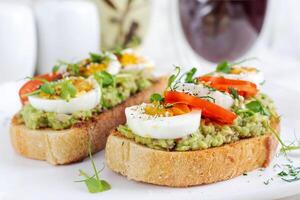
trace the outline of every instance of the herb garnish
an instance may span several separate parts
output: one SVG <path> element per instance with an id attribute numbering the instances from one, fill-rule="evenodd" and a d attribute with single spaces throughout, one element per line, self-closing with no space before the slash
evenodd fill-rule
<path id="1" fill-rule="evenodd" d="M 168 88 L 172 90 L 174 88 L 172 87 L 174 82 L 178 77 L 180 73 L 180 67 L 179 66 L 175 66 L 175 73 L 170 76 L 168 80 L 167 90 Z"/>
<path id="2" fill-rule="evenodd" d="M 76 63 L 69 63 L 65 61 L 59 60 L 58 60 L 56 64 L 52 69 L 52 73 L 54 73 L 58 72 L 59 69 L 65 69 L 66 67 L 66 71 L 70 73 L 70 75 L 76 76 L 80 75 L 80 69 L 78 64 Z"/>
<path id="3" fill-rule="evenodd" d="M 74 76 L 80 75 L 80 69 L 78 64 L 74 63 L 75 64 L 68 64 L 68 68 L 72 74 L 72 75 L 76 75 Z"/>
<path id="4" fill-rule="evenodd" d="M 268 185 L 272 180 L 273 182 L 273 178 L 271 178 L 263 182 L 265 185 Z"/>
<path id="5" fill-rule="evenodd" d="M 55 65 L 52 69 L 52 73 L 57 73 L 60 68 L 60 65 Z"/>
<path id="6" fill-rule="evenodd" d="M 105 180 L 101 180 L 99 175 L 103 168 L 102 169 L 98 171 L 95 164 L 92 154 L 91 149 L 91 145 L 89 141 L 89 143 L 88 152 L 91 163 L 93 168 L 94 174 L 93 176 L 89 176 L 87 173 L 82 170 L 79 170 L 80 176 L 82 176 L 86 179 L 79 181 L 75 181 L 78 182 L 84 182 L 86 185 L 90 193 L 97 193 L 106 191 L 111 189 L 111 188 L 110 184 L 106 181 Z"/>
<path id="7" fill-rule="evenodd" d="M 121 47 L 117 47 L 111 52 L 117 56 L 122 56 L 123 55 L 122 50 L 122 48 Z"/>
<path id="8" fill-rule="evenodd" d="M 210 92 L 212 92 L 216 91 L 216 89 L 207 84 L 203 84 L 203 87 L 207 88 Z"/>
<path id="9" fill-rule="evenodd" d="M 40 91 L 44 92 L 45 94 L 54 95 L 55 93 L 55 89 L 53 85 L 54 84 L 52 84 L 49 82 L 45 83 L 44 84 L 40 86 Z"/>
<path id="10" fill-rule="evenodd" d="M 300 145 L 292 145 L 294 144 L 287 145 L 282 141 L 279 135 L 276 130 L 272 128 L 270 124 L 268 124 L 268 126 L 269 130 L 273 133 L 276 138 L 281 145 L 281 147 L 280 151 L 286 154 L 288 152 L 294 150 L 298 150 L 300 149 Z"/>
<path id="11" fill-rule="evenodd" d="M 106 59 L 108 58 L 106 57 L 108 56 L 94 53 L 89 53 L 91 61 L 95 63 L 101 63 Z"/>
<path id="12" fill-rule="evenodd" d="M 205 99 L 209 101 L 210 99 L 214 104 L 216 100 L 214 100 L 216 99 L 210 96 L 199 96 L 199 98 Z"/>
<path id="13" fill-rule="evenodd" d="M 185 82 L 186 83 L 194 83 L 194 76 L 197 70 L 196 68 L 192 68 L 191 70 L 186 73 Z"/>
<path id="14" fill-rule="evenodd" d="M 235 112 L 238 114 L 244 113 L 245 114 L 249 116 L 251 116 L 255 114 L 255 113 L 259 113 L 263 115 L 269 116 L 270 115 L 268 110 L 260 101 L 256 100 L 250 102 L 245 105 L 246 108 L 244 109 L 239 109 Z"/>
<path id="15" fill-rule="evenodd" d="M 269 114 L 269 113 L 265 107 L 264 107 L 260 101 L 256 100 L 254 101 L 252 101 L 248 103 L 244 106 L 246 106 L 246 108 L 255 113 L 260 113 L 260 114 L 268 116 Z"/>
<path id="16" fill-rule="evenodd" d="M 233 97 L 235 99 L 239 99 L 239 96 L 237 90 L 231 87 L 228 88 L 230 93 Z"/>
<path id="17" fill-rule="evenodd" d="M 219 63 L 216 68 L 216 72 L 218 72 L 229 73 L 231 70 L 232 65 L 230 65 L 228 61 L 224 61 L 220 63 Z"/>
<path id="18" fill-rule="evenodd" d="M 216 72 L 229 73 L 230 73 L 230 70 L 231 72 L 233 66 L 243 63 L 250 60 L 257 59 L 255 58 L 248 58 L 234 63 L 230 63 L 227 61 L 226 60 L 219 63 L 216 68 Z"/>
<path id="19" fill-rule="evenodd" d="M 300 167 L 295 167 L 290 164 L 283 165 L 284 167 L 284 169 L 282 171 L 277 174 L 281 179 L 287 182 L 292 182 L 300 180 Z"/>
<path id="20" fill-rule="evenodd" d="M 36 95 L 41 93 L 41 92 L 46 94 L 49 95 L 57 95 L 63 99 L 67 101 L 71 100 L 70 99 L 75 97 L 77 93 L 77 90 L 70 79 L 62 80 L 51 82 L 48 81 L 44 79 L 36 78 L 31 78 L 34 80 L 39 80 L 45 83 L 42 85 L 36 90 L 30 93 L 24 94 L 27 96 Z M 61 87 L 59 93 L 57 93 L 56 88 L 59 84 Z"/>
<path id="21" fill-rule="evenodd" d="M 181 82 L 184 77 L 185 77 L 184 82 L 187 83 L 197 83 L 197 78 L 194 78 L 194 76 L 197 70 L 196 68 L 193 68 L 185 73 L 184 73 L 179 77 L 181 70 L 179 66 L 176 66 L 175 69 L 175 73 L 170 76 L 168 80 L 168 82 L 167 89 L 174 90 L 176 89 L 177 84 Z"/>
<path id="22" fill-rule="evenodd" d="M 94 76 L 95 79 L 101 87 L 107 87 L 111 85 L 114 85 L 115 83 L 115 77 L 109 73 L 105 71 L 102 71 L 95 73 Z"/>
<path id="23" fill-rule="evenodd" d="M 61 95 L 60 95 L 62 99 L 65 99 L 67 101 L 71 100 L 70 99 L 75 97 L 77 93 L 77 91 L 76 87 L 72 84 L 71 80 L 64 80 L 63 82 L 62 80 L 61 87 Z"/>
<path id="24" fill-rule="evenodd" d="M 164 101 L 164 99 L 160 94 L 156 93 L 155 93 L 151 95 L 150 100 L 151 104 L 153 102 L 160 102 Z"/>

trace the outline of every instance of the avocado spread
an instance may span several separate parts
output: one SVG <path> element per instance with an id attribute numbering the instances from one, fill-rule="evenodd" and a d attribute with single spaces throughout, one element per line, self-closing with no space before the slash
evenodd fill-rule
<path id="1" fill-rule="evenodd" d="M 76 112 L 71 114 L 66 114 L 50 112 L 46 112 L 41 110 L 36 109 L 32 106 L 29 103 L 23 106 L 21 110 L 17 116 L 20 123 L 24 123 L 28 128 L 32 129 L 47 128 L 51 128 L 55 130 L 60 130 L 69 128 L 77 122 L 90 119 L 93 115 L 101 113 L 104 109 L 110 109 L 124 101 L 132 95 L 137 93 L 142 90 L 151 86 L 152 84 L 152 78 L 148 76 L 144 73 L 140 71 L 125 71 L 121 72 L 115 76 L 115 84 L 109 85 L 102 88 L 102 94 L 101 103 L 97 107 L 90 110 Z"/>
<path id="2" fill-rule="evenodd" d="M 120 125 L 117 130 L 124 136 L 135 141 L 136 142 L 147 146 L 151 148 L 169 151 L 182 151 L 206 149 L 211 147 L 215 147 L 236 141 L 240 139 L 258 136 L 262 135 L 268 132 L 268 127 L 272 120 L 278 120 L 279 118 L 273 103 L 271 99 L 264 94 L 258 94 L 253 98 L 245 100 L 243 98 L 235 99 L 235 103 L 232 108 L 232 111 L 236 113 L 237 117 L 232 125 L 221 125 L 206 119 L 201 119 L 201 124 L 197 132 L 183 138 L 173 139 L 157 139 L 142 137 L 133 133 L 126 125 Z M 260 105 L 262 109 L 257 109 Z"/>

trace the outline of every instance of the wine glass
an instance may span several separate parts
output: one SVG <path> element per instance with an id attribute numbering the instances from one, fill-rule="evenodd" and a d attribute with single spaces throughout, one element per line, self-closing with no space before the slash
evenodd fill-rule
<path id="1" fill-rule="evenodd" d="M 177 38 L 179 37 L 182 44 L 180 50 L 179 50 L 184 60 L 185 59 L 184 63 L 190 63 L 193 65 L 200 62 L 205 64 L 217 63 L 225 60 L 232 61 L 237 60 L 244 56 L 254 45 L 261 34 L 265 19 L 267 8 L 267 0 L 187 0 L 178 0 L 173 7 L 174 12 L 172 17 L 177 19 L 173 20 L 173 22 L 177 21 L 175 24 Z M 191 59 L 195 57 L 197 59 Z"/>

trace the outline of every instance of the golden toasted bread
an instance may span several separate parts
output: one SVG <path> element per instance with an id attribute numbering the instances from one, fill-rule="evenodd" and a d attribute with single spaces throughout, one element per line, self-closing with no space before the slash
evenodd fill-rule
<path id="1" fill-rule="evenodd" d="M 267 167 L 274 156 L 278 143 L 275 137 L 270 133 L 260 136 L 247 139 L 242 139 L 238 141 L 218 147 L 211 148 L 204 150 L 188 151 L 184 152 L 172 151 L 171 152 L 152 149 L 142 145 L 138 144 L 133 140 L 124 137 L 118 132 L 114 130 L 108 138 L 105 152 L 106 164 L 110 169 L 123 175 L 129 179 L 158 185 L 162 185 L 174 187 L 184 187 L 203 184 L 207 184 L 229 179 L 240 175 L 246 172 L 262 167 Z M 272 126 L 279 131 L 279 122 L 275 122 Z"/>
<path id="2" fill-rule="evenodd" d="M 92 141 L 93 152 L 97 152 L 104 149 L 110 130 L 121 124 L 125 123 L 126 119 L 124 111 L 126 107 L 142 103 L 148 100 L 150 95 L 155 92 L 161 92 L 165 89 L 166 83 L 166 78 L 161 78 L 156 80 L 154 84 L 150 88 L 146 89 L 127 99 L 127 100 L 111 109 L 105 111 L 89 120 L 78 123 L 69 129 L 61 130 L 43 129 L 33 130 L 28 128 L 23 124 L 19 124 L 14 116 L 11 122 L 10 131 L 11 141 L 14 148 L 18 153 L 26 157 L 33 158 L 31 159 L 45 160 L 54 165 L 70 163 L 80 161 L 87 157 L 88 153 L 88 145 L 90 137 Z"/>

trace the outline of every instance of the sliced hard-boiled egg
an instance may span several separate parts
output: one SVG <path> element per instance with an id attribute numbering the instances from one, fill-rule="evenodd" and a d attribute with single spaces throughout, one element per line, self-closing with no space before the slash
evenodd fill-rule
<path id="1" fill-rule="evenodd" d="M 54 112 L 58 113 L 71 114 L 78 111 L 84 111 L 89 110 L 94 108 L 100 103 L 101 97 L 101 90 L 99 86 L 94 79 L 88 79 L 85 81 L 90 81 L 92 85 L 92 88 L 88 91 L 79 91 L 75 97 L 68 100 L 68 101 L 60 98 L 54 97 L 56 98 L 46 98 L 39 95 L 35 95 L 31 96 L 28 97 L 29 101 L 29 102 L 34 108 L 48 112 Z M 83 86 L 78 85 L 79 89 Z"/>
<path id="2" fill-rule="evenodd" d="M 177 83 L 175 90 L 179 92 L 183 92 L 194 96 L 202 98 L 206 100 L 214 103 L 226 109 L 230 109 L 233 104 L 234 104 L 234 100 L 229 94 L 218 91 L 210 87 L 203 84 L 185 83 Z"/>
<path id="3" fill-rule="evenodd" d="M 196 132 L 200 125 L 201 115 L 201 111 L 197 110 L 193 110 L 190 112 L 183 114 L 174 116 L 152 115 L 145 113 L 145 108 L 152 104 L 147 104 L 143 104 L 134 106 L 126 108 L 125 111 L 127 122 L 128 127 L 136 134 L 140 136 L 145 137 L 160 139 L 172 139 L 181 138 Z"/>
<path id="4" fill-rule="evenodd" d="M 114 54 L 110 53 L 108 54 L 109 60 L 110 60 L 108 65 L 107 68 L 107 72 L 108 72 L 113 75 L 114 75 L 120 72 L 121 68 L 121 65 L 119 61 L 118 60 L 118 59 Z"/>
<path id="5" fill-rule="evenodd" d="M 108 52 L 104 52 L 102 56 L 104 57 L 103 61 L 99 63 L 97 62 L 92 62 L 86 65 L 82 70 L 83 70 L 83 74 L 88 77 L 89 76 L 90 76 L 97 72 L 106 70 L 109 73 L 113 75 L 117 74 L 119 73 L 121 69 L 121 65 L 117 57 L 113 54 Z"/>
<path id="6" fill-rule="evenodd" d="M 257 85 L 258 88 L 265 80 L 264 75 L 260 70 L 252 67 L 243 67 L 233 66 L 229 73 L 226 73 L 216 72 L 212 75 L 217 76 L 223 76 L 224 78 L 238 80 L 243 80 L 251 82 Z"/>
<path id="7" fill-rule="evenodd" d="M 153 62 L 152 62 L 148 59 L 144 57 L 135 51 L 131 49 L 124 49 L 118 57 L 120 63 L 121 63 L 123 71 L 124 70 L 139 70 L 148 69 L 152 69 L 154 66 Z"/>

